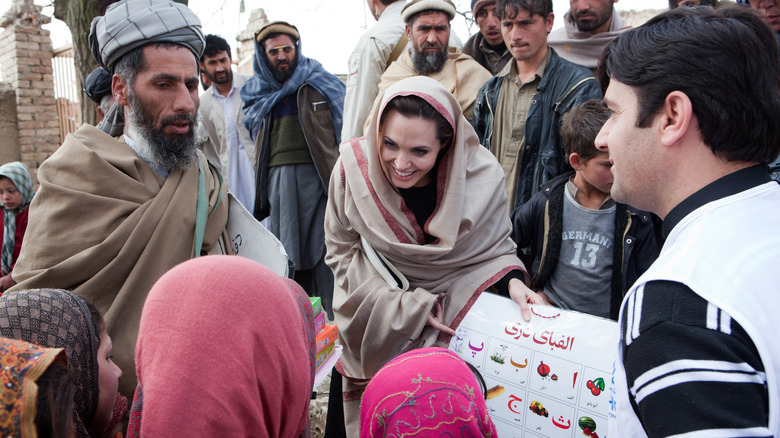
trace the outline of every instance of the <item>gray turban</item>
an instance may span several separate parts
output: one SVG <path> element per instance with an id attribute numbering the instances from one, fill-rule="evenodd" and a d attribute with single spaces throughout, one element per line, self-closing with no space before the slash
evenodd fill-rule
<path id="1" fill-rule="evenodd" d="M 104 16 L 93 18 L 89 39 L 90 49 L 96 61 L 109 72 L 113 74 L 115 65 L 124 55 L 137 48 L 151 43 L 166 42 L 175 43 L 188 48 L 199 60 L 204 49 L 205 43 L 200 20 L 187 6 L 167 0 L 125 0 L 112 4 L 108 7 Z"/>

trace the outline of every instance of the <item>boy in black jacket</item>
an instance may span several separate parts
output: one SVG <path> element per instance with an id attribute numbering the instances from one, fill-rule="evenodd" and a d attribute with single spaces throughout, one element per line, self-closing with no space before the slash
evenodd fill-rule
<path id="1" fill-rule="evenodd" d="M 657 257 L 658 252 L 650 214 L 616 202 L 609 195 L 613 179 L 608 153 L 599 151 L 594 144 L 595 137 L 610 115 L 601 100 L 593 99 L 571 109 L 562 119 L 561 133 L 569 162 L 575 171 L 560 176 L 550 181 L 526 203 L 522 204 L 512 213 L 513 237 L 518 246 L 519 256 L 530 260 L 536 289 L 548 303 L 559 307 L 617 320 L 620 304 L 626 291 Z"/>

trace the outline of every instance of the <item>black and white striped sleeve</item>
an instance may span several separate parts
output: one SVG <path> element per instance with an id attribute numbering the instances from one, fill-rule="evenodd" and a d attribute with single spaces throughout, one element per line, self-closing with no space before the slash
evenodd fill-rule
<path id="1" fill-rule="evenodd" d="M 743 328 L 725 312 L 705 300 L 683 284 L 669 281 L 652 281 L 641 287 L 626 301 L 621 328 L 625 370 L 633 407 L 649 437 L 771 437 L 772 433 L 768 428 L 768 394 L 763 364 L 755 346 Z"/>

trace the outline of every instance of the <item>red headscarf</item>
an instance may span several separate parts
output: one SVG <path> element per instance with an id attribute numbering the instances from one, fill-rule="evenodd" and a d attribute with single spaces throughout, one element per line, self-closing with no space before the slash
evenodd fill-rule
<path id="1" fill-rule="evenodd" d="M 255 436 L 284 437 L 308 436 L 308 411 L 313 383 L 314 361 L 313 311 L 307 296 L 295 283 L 279 276 L 256 262 L 237 256 L 206 256 L 183 263 L 162 276 L 150 291 L 142 313 L 135 358 L 139 383 L 143 396 L 141 436 Z"/>
<path id="2" fill-rule="evenodd" d="M 488 414 L 483 394 L 475 376 L 465 362 L 453 352 L 439 347 L 431 347 L 411 351 L 397 357 L 384 366 L 373 378 L 366 388 L 361 405 L 361 437 L 408 436 L 458 436 L 493 437 L 497 436 L 494 425 Z"/>

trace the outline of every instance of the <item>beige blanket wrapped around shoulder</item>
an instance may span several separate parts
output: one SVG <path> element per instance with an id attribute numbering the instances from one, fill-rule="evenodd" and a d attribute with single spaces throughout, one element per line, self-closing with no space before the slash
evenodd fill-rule
<path id="1" fill-rule="evenodd" d="M 38 172 L 40 188 L 30 208 L 29 224 L 20 257 L 12 275 L 18 283 L 13 290 L 45 287 L 67 289 L 93 302 L 104 315 L 113 343 L 113 358 L 123 371 L 119 390 L 125 395 L 132 395 L 135 388 L 134 352 L 141 313 L 147 294 L 156 280 L 172 267 L 193 257 L 199 169 L 197 160 L 186 171 L 174 170 L 166 179 L 154 171 L 124 142 L 87 124 L 68 137 L 58 151 L 42 164 Z M 203 241 L 203 252 L 222 252 L 218 242 L 223 235 L 228 217 L 226 185 L 220 183 L 218 173 L 206 164 L 205 158 L 198 152 L 204 165 L 209 214 Z"/>

